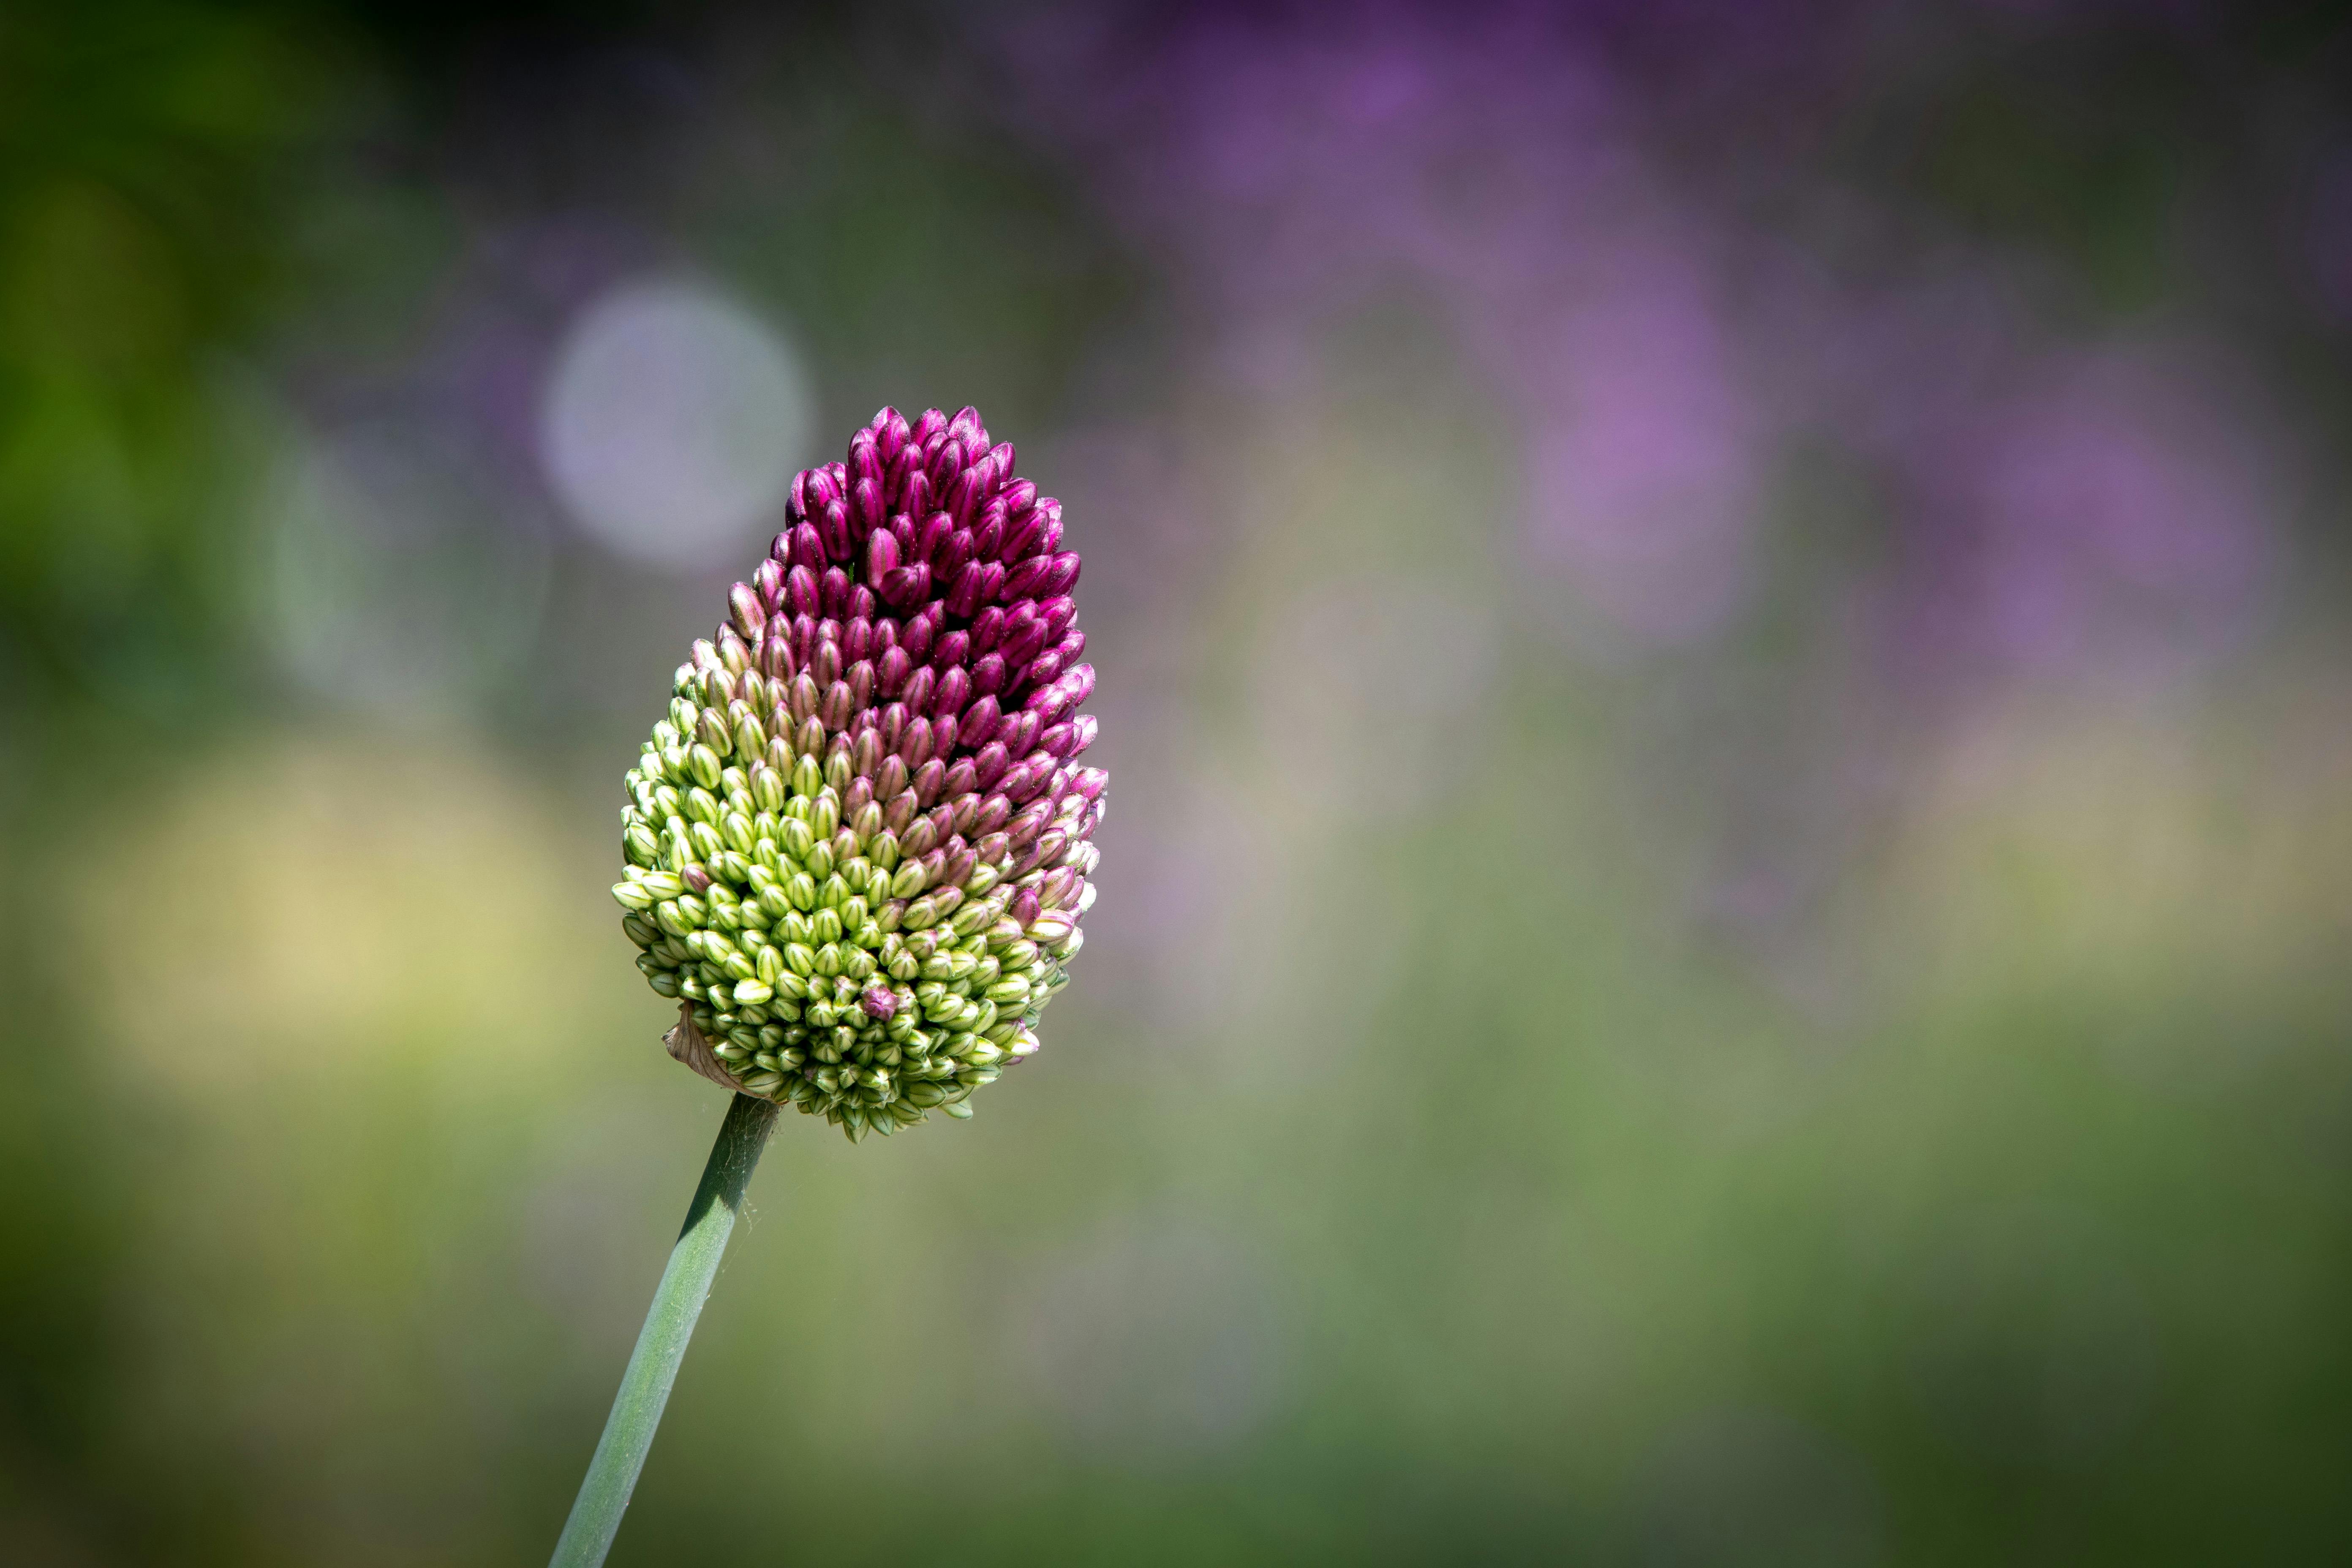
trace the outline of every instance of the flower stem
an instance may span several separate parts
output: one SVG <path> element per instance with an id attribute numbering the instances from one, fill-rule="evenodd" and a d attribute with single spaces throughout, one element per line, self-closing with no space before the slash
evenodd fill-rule
<path id="1" fill-rule="evenodd" d="M 669 1258 L 577 1498 L 551 1561 L 551 1568 L 594 1568 L 605 1559 L 645 1461 L 682 1359 L 722 1257 L 746 1188 L 779 1113 L 775 1103 L 738 1093 L 729 1107 L 686 1219 Z"/>

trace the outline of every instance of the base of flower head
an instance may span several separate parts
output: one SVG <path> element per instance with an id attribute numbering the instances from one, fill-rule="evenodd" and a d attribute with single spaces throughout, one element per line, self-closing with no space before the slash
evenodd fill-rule
<path id="1" fill-rule="evenodd" d="M 841 826 L 840 794 L 827 784 L 764 811 L 743 779 L 720 778 L 735 808 L 720 814 L 750 850 L 672 870 L 635 867 L 614 892 L 628 911 L 622 919 L 652 989 L 680 1003 L 682 1039 L 672 1038 L 672 1055 L 730 1087 L 826 1119 L 854 1139 L 921 1122 L 931 1110 L 966 1119 L 970 1094 L 1039 1048 L 1034 1027 L 1045 1005 L 1067 984 L 1067 964 L 1084 942 L 1075 920 L 1092 900 L 1092 847 L 1081 839 L 1023 871 L 1024 848 L 983 837 L 995 858 L 957 864 L 962 881 L 896 900 L 905 866 L 876 865 L 868 854 L 887 828 Z M 1026 831 L 1043 837 L 1045 823 L 1076 818 L 1038 815 Z"/>

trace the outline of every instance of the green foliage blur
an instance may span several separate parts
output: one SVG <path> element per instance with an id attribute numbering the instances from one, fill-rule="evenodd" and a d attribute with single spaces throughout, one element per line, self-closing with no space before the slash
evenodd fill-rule
<path id="1" fill-rule="evenodd" d="M 1284 287 L 1228 257 L 1278 221 L 1281 172 L 1182 151 L 1261 102 L 1229 84 L 1356 37 L 1070 9 L 252 5 L 132 0 L 0 12 L 0 1563 L 440 1565 L 533 1561 L 551 1545 L 722 1106 L 670 1060 L 610 900 L 621 772 L 764 527 L 714 561 L 599 524 L 546 471 L 545 390 L 597 302 L 655 278 L 763 321 L 812 407 L 793 466 L 831 458 L 876 407 L 975 405 L 1070 512 L 1115 802 L 1087 948 L 1037 1057 L 954 1123 L 860 1147 L 787 1124 L 770 1151 L 614 1558 L 616 1563 L 1880 1564 L 2324 1563 L 2352 1556 L 2351 680 L 2342 531 L 2352 395 L 2352 37 L 2335 13 L 2292 7 L 1980 7 L 1897 28 L 1896 8 L 1787 6 L 1789 46 L 1726 24 L 1686 58 L 1601 6 L 1576 56 L 1645 106 L 1644 179 L 1767 258 L 1737 279 L 1819 274 L 1847 316 L 1755 326 L 1743 394 L 1766 415 L 1801 401 L 1798 344 L 1883 353 L 1890 299 L 1956 333 L 1908 350 L 1906 391 L 2008 387 L 2071 353 L 2113 363 L 2022 422 L 2033 437 L 2118 384 L 2194 390 L 2235 433 L 2174 468 L 2122 440 L 2145 511 L 2223 473 L 2175 543 L 2108 542 L 2130 595 L 2186 583 L 2149 629 L 2004 664 L 1950 630 L 1958 582 L 1985 560 L 2039 562 L 2033 541 L 1936 532 L 1991 460 L 1980 430 L 1903 470 L 1852 420 L 1790 416 L 1739 483 L 1755 506 L 1733 609 L 1654 641 L 1575 606 L 1614 545 L 1528 542 L 1531 393 L 1469 320 L 1479 258 Z M 1807 97 L 1778 75 L 1810 39 L 1855 72 Z M 1659 423 L 1748 429 L 1670 386 Z M 1996 315 L 2032 353 L 1970 360 Z M 1496 193 L 1447 163 L 1465 226 Z M 1731 101 L 1753 136 L 1690 133 Z"/>

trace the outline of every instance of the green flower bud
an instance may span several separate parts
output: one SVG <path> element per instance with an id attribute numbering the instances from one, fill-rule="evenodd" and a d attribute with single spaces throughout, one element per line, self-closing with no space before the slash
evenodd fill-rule
<path id="1" fill-rule="evenodd" d="M 814 757 L 803 754 L 795 761 L 790 777 L 791 791 L 795 797 L 806 798 L 814 796 L 824 785 L 820 765 Z"/>

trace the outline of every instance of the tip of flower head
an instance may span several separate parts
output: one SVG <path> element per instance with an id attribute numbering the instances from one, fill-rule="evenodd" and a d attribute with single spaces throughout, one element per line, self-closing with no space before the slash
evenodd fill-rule
<path id="1" fill-rule="evenodd" d="M 746 1092 L 796 1105 L 858 1137 L 909 1126 L 933 1110 L 968 1117 L 971 1093 L 1037 1048 L 1032 1027 L 1081 945 L 1107 774 L 1075 763 L 1096 737 L 1094 716 L 1077 711 L 1095 689 L 1073 592 L 1081 573 L 1057 501 L 1014 474 L 1015 447 L 992 440 L 975 408 L 907 416 L 887 406 L 852 437 L 845 460 L 802 471 L 768 556 L 728 594 L 724 620 L 674 673 L 672 703 L 628 777 L 624 879 L 613 888 L 650 987 L 682 1008 L 677 1041 L 704 1047 L 698 1067 Z"/>

